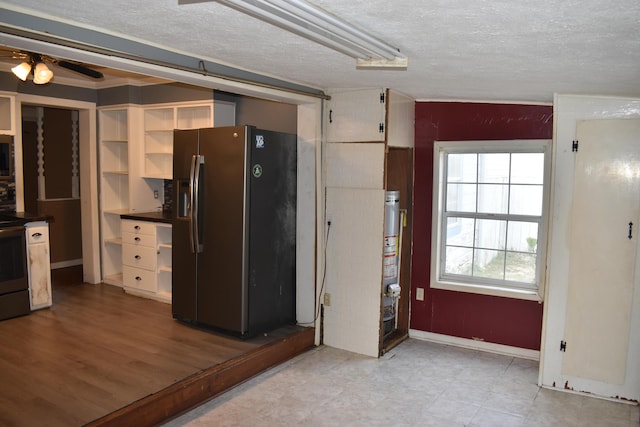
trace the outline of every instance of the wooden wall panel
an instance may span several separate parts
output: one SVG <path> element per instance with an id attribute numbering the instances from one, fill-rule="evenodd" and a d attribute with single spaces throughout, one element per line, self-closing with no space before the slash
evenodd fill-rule
<path id="1" fill-rule="evenodd" d="M 68 199 L 65 200 L 38 201 L 38 213 L 52 217 L 49 224 L 50 241 L 51 263 L 53 263 L 76 260 L 81 260 L 82 256 L 82 243 L 80 199 Z"/>
<path id="2" fill-rule="evenodd" d="M 47 199 L 69 198 L 72 197 L 72 127 L 71 110 L 50 108 L 45 108 L 44 113 L 44 166 L 46 194 Z"/>

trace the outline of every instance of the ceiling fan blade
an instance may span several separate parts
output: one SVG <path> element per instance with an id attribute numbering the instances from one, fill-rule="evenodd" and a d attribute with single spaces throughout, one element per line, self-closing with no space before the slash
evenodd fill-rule
<path id="1" fill-rule="evenodd" d="M 80 73 L 93 78 L 98 79 L 103 78 L 103 74 L 100 72 L 87 67 L 83 65 L 62 60 L 58 60 L 60 61 L 56 61 L 56 64 L 61 67 Z"/>

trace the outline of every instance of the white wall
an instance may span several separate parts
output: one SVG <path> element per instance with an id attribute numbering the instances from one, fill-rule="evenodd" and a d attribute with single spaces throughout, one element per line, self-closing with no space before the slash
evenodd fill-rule
<path id="1" fill-rule="evenodd" d="M 318 220 L 316 215 L 318 209 L 316 200 L 320 183 L 318 162 L 320 157 L 321 123 L 319 119 L 321 112 L 321 100 L 315 102 L 298 106 L 298 162 L 297 169 L 298 177 L 297 200 L 297 229 L 296 250 L 297 254 L 296 267 L 296 311 L 297 321 L 305 326 L 315 326 L 319 329 L 315 324 L 316 280 L 316 228 Z"/>

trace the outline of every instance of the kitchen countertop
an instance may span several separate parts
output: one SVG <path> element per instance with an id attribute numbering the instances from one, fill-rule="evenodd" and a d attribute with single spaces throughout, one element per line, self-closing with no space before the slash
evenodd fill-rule
<path id="1" fill-rule="evenodd" d="M 156 211 L 154 212 L 146 212 L 122 214 L 120 215 L 121 219 L 126 219 L 147 221 L 171 224 L 172 217 L 172 213 L 169 211 Z"/>
<path id="2" fill-rule="evenodd" d="M 5 222 L 8 226 L 10 223 L 14 225 L 23 225 L 30 222 L 44 221 L 51 222 L 53 221 L 53 217 L 49 215 L 38 214 L 25 212 L 17 212 L 10 210 L 0 210 L 0 222 Z"/>

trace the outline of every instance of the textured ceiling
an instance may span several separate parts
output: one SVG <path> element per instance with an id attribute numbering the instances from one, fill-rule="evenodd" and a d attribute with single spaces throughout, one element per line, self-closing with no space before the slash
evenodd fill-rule
<path id="1" fill-rule="evenodd" d="M 356 70 L 354 59 L 213 2 L 178 5 L 178 0 L 55 0 L 11 0 L 0 3 L 5 6 L 115 33 L 200 57 L 207 58 L 322 89 L 372 87 L 389 87 L 420 100 L 433 99 L 540 102 L 551 102 L 555 93 L 640 97 L 640 0 L 563 0 L 524 1 L 520 0 L 315 0 L 311 2 L 398 47 L 410 59 L 407 71 L 388 71 Z"/>

